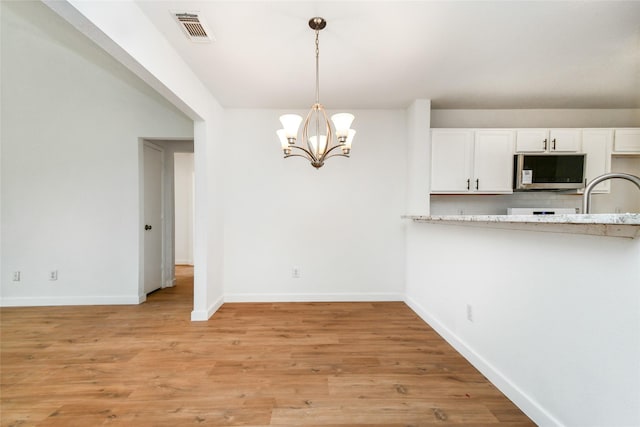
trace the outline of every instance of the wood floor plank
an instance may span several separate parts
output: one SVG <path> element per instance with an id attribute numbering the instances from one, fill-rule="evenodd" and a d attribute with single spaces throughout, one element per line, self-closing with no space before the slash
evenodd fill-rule
<path id="1" fill-rule="evenodd" d="M 151 426 L 206 425 L 273 426 L 281 425 L 330 426 L 378 425 L 395 426 L 446 424 L 521 427 L 534 425 L 525 415 L 402 302 L 225 304 L 208 322 L 190 322 L 193 296 L 191 267 L 177 267 L 178 286 L 153 293 L 143 305 L 128 306 L 1 308 L 0 313 L 0 426 L 92 426 L 96 425 Z"/>
<path id="2" fill-rule="evenodd" d="M 293 403 L 279 401 L 272 418 L 272 423 L 291 424 L 306 420 L 320 424 L 327 424 L 339 422 L 345 418 L 355 423 L 370 423 L 374 416 L 377 424 L 393 424 L 399 420 L 411 424 L 440 424 L 444 422 L 462 424 L 471 422 L 493 424 L 499 422 L 496 418 L 483 404 L 474 402 L 446 401 L 438 401 L 419 399 L 410 399 L 398 400 L 385 398 L 374 399 L 317 400 Z"/>

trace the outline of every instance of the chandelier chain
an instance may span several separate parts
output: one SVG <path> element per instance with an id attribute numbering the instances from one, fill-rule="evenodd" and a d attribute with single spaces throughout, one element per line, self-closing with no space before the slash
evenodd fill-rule
<path id="1" fill-rule="evenodd" d="M 317 140 L 317 144 L 320 144 L 320 120 L 319 107 L 320 109 L 319 100 L 319 29 L 315 29 L 315 41 L 316 65 L 316 100 L 315 129 L 315 133 Z"/>
<path id="2" fill-rule="evenodd" d="M 315 31 L 315 44 L 316 48 L 315 52 L 316 56 L 316 103 L 319 104 L 319 31 L 317 28 Z"/>

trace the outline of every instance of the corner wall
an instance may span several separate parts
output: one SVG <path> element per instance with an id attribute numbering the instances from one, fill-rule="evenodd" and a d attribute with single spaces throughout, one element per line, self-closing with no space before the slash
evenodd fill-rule
<path id="1" fill-rule="evenodd" d="M 138 154 L 138 137 L 192 139 L 194 123 L 147 85 L 40 2 L 1 2 L 2 96 L 2 262 L 1 286 L 2 305 L 138 304 L 139 199 Z M 58 270 L 58 281 L 48 281 L 48 272 Z M 13 282 L 11 276 L 14 271 L 21 271 L 21 281 Z"/>
<path id="2" fill-rule="evenodd" d="M 219 155 L 222 150 L 223 109 L 176 51 L 144 14 L 133 0 L 123 0 L 116 2 L 88 2 L 80 0 L 42 0 L 52 9 L 158 92 L 193 120 L 195 185 L 194 248 L 194 307 L 190 318 L 195 321 L 206 321 L 222 303 L 223 290 L 222 275 L 223 241 L 222 206 L 222 160 Z"/>

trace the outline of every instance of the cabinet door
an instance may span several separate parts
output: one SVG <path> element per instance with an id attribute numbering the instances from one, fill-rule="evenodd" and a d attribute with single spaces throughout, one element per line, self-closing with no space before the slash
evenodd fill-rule
<path id="1" fill-rule="evenodd" d="M 485 131 L 477 131 L 475 135 L 474 158 L 474 175 L 471 188 L 478 192 L 489 193 L 512 193 L 513 179 L 514 132 L 506 130 Z"/>
<path id="2" fill-rule="evenodd" d="M 581 133 L 579 129 L 553 129 L 550 131 L 549 146 L 549 151 L 562 152 L 578 152 L 580 149 L 580 139 Z"/>
<path id="3" fill-rule="evenodd" d="M 615 129 L 614 150 L 615 153 L 626 154 L 640 154 L 640 129 Z"/>
<path id="4" fill-rule="evenodd" d="M 548 129 L 522 129 L 516 131 L 516 152 L 545 152 L 548 148 Z"/>
<path id="5" fill-rule="evenodd" d="M 468 130 L 432 130 L 431 144 L 432 143 L 431 193 L 464 193 L 468 192 L 468 184 L 471 178 L 471 161 L 473 138 L 473 132 Z"/>
<path id="6" fill-rule="evenodd" d="M 584 129 L 582 136 L 582 145 L 583 151 L 586 155 L 585 178 L 588 183 L 596 177 L 603 174 L 611 171 L 611 161 L 612 131 L 605 129 L 596 129 L 592 130 Z M 611 180 L 607 180 L 597 185 L 592 192 L 597 193 L 609 193 Z"/>

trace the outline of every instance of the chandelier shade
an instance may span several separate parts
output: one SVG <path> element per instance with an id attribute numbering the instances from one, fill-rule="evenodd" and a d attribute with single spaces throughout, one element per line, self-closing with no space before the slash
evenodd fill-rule
<path id="1" fill-rule="evenodd" d="M 341 139 L 346 140 L 351 125 L 355 117 L 349 113 L 339 113 L 331 116 L 331 119 L 335 127 L 336 132 L 336 136 L 340 142 Z"/>
<path id="2" fill-rule="evenodd" d="M 350 128 L 355 116 L 349 113 L 339 113 L 332 115 L 330 121 L 324 107 L 319 101 L 319 31 L 326 27 L 326 21 L 319 17 L 309 19 L 309 27 L 315 31 L 316 59 L 316 100 L 303 122 L 302 117 L 296 114 L 284 114 L 280 118 L 283 129 L 276 131 L 285 157 L 304 157 L 317 169 L 323 166 L 325 160 L 336 156 L 349 157 L 353 138 L 356 131 Z M 302 123 L 301 145 L 297 145 L 299 128 Z"/>
<path id="3" fill-rule="evenodd" d="M 294 114 L 287 114 L 280 117 L 280 121 L 282 124 L 284 132 L 286 137 L 294 139 L 297 137 L 298 129 L 302 121 L 302 117 L 298 115 Z"/>

